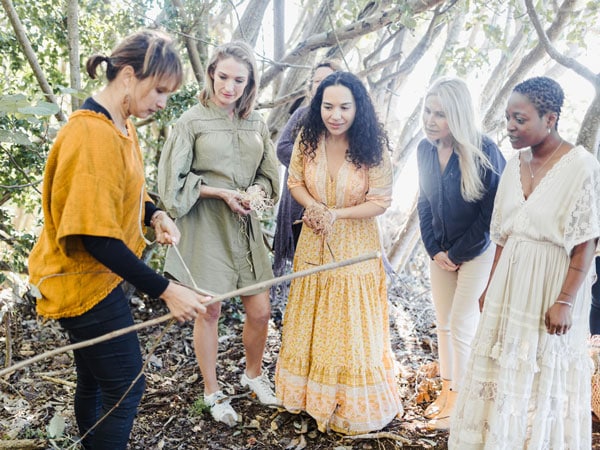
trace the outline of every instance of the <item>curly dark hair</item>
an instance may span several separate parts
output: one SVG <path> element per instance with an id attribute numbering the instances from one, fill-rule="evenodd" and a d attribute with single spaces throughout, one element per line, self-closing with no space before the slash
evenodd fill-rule
<path id="1" fill-rule="evenodd" d="M 331 86 L 338 85 L 344 86 L 350 90 L 354 99 L 356 110 L 355 118 L 348 131 L 349 148 L 346 157 L 352 163 L 359 168 L 363 165 L 370 167 L 376 166 L 381 162 L 384 149 L 391 150 L 388 137 L 383 126 L 379 121 L 370 97 L 363 83 L 354 74 L 347 72 L 334 72 L 325 78 L 320 84 L 307 110 L 297 127 L 301 130 L 300 144 L 305 155 L 313 160 L 320 140 L 327 132 L 326 128 L 321 115 L 321 106 L 325 89 Z"/>
<path id="2" fill-rule="evenodd" d="M 549 112 L 555 112 L 557 116 L 555 129 L 557 127 L 564 99 L 564 92 L 560 85 L 553 79 L 546 77 L 533 77 L 522 82 L 515 86 L 513 90 L 527 97 L 534 106 L 538 113 L 540 118 Z"/>

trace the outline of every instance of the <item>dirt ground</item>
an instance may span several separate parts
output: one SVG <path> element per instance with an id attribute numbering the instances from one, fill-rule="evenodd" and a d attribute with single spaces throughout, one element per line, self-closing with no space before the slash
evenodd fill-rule
<path id="1" fill-rule="evenodd" d="M 359 437 L 348 438 L 338 434 L 318 432 L 314 421 L 307 415 L 294 415 L 261 405 L 240 387 L 239 380 L 244 366 L 241 333 L 243 314 L 239 301 L 234 300 L 224 303 L 220 328 L 218 373 L 225 392 L 233 396 L 232 404 L 241 416 L 239 424 L 233 428 L 214 422 L 199 400 L 203 389 L 193 351 L 191 324 L 169 326 L 163 338 L 158 340 L 165 329 L 165 323 L 139 331 L 140 340 L 148 362 L 146 370 L 146 390 L 130 439 L 130 449 L 176 449 L 181 450 L 204 449 L 286 449 L 290 450 L 319 449 L 349 450 L 354 449 L 446 449 L 447 434 L 443 432 L 430 432 L 424 429 L 421 414 L 440 386 L 435 362 L 436 344 L 433 308 L 431 302 L 426 258 L 418 251 L 404 272 L 389 278 L 390 323 L 393 349 L 397 359 L 398 389 L 404 401 L 405 414 L 401 419 L 396 419 L 381 432 Z M 19 448 L 61 449 L 75 448 L 78 433 L 73 414 L 75 373 L 71 353 L 63 353 L 27 367 L 0 380 L 0 448 L 9 441 L 25 441 L 32 446 Z M 23 302 L 12 316 L 10 328 L 11 338 L 0 340 L 0 359 L 6 360 L 6 343 L 10 342 L 13 363 L 67 344 L 67 340 L 57 323 L 51 321 L 43 325 L 36 321 L 32 303 Z M 280 343 L 281 318 L 285 302 L 285 293 L 278 289 L 273 299 L 273 320 L 270 327 L 264 365 L 272 379 Z M 162 302 L 134 297 L 132 304 L 136 323 L 167 313 Z M 600 433 L 594 433 L 595 447 L 600 449 Z"/>

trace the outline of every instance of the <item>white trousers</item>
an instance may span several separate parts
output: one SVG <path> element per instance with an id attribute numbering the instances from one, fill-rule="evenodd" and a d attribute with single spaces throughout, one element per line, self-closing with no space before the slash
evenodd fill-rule
<path id="1" fill-rule="evenodd" d="M 451 380 L 450 386 L 452 390 L 459 391 L 471 350 L 471 343 L 478 325 L 480 314 L 478 300 L 487 284 L 495 253 L 495 246 L 492 242 L 485 252 L 472 260 L 461 264 L 458 271 L 450 272 L 442 269 L 432 260 L 430 264 L 430 274 L 432 294 L 435 309 L 438 343 L 438 350 L 440 373 L 442 379 Z"/>

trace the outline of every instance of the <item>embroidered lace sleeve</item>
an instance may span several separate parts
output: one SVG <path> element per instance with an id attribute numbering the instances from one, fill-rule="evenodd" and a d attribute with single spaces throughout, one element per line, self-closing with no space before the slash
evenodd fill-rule
<path id="1" fill-rule="evenodd" d="M 594 167 L 589 175 L 583 182 L 568 214 L 567 221 L 564 232 L 564 245 L 569 255 L 574 246 L 600 236 L 600 168 Z M 597 253 L 600 248 L 597 246 Z"/>

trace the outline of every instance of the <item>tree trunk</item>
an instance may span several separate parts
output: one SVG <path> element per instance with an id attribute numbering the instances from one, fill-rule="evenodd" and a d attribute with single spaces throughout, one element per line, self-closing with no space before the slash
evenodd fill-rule
<path id="1" fill-rule="evenodd" d="M 77 0 L 68 0 L 67 20 L 69 53 L 70 79 L 71 88 L 80 91 L 81 89 L 80 62 L 79 39 L 78 4 Z M 73 112 L 81 106 L 81 101 L 75 93 L 71 97 L 71 103 Z"/>
<path id="2" fill-rule="evenodd" d="M 508 79 L 498 92 L 486 113 L 483 122 L 483 128 L 484 132 L 490 132 L 501 127 L 503 122 L 503 116 L 502 112 L 509 96 L 514 86 L 525 77 L 525 76 L 534 65 L 541 60 L 546 53 L 542 43 L 538 43 L 530 52 L 521 59 L 515 71 L 510 75 Z M 558 37 L 572 15 L 573 9 L 578 0 L 565 0 L 560 7 L 555 19 L 547 31 L 548 40 L 552 41 Z"/>
<path id="3" fill-rule="evenodd" d="M 407 221 L 401 231 L 392 242 L 390 249 L 386 252 L 390 263 L 396 272 L 402 272 L 406 264 L 409 260 L 420 237 L 420 232 L 418 214 L 416 207 L 414 207 L 411 211 Z"/>
<path id="4" fill-rule="evenodd" d="M 15 32 L 16 37 L 42 90 L 49 102 L 56 104 L 59 108 L 59 110 L 55 116 L 60 122 L 65 122 L 67 118 L 60 107 L 49 84 L 46 79 L 37 59 L 37 57 L 28 39 L 24 28 L 11 1 L 12 0 L 0 0 L 9 18 Z"/>
<path id="5" fill-rule="evenodd" d="M 312 53 L 303 55 L 296 60 L 293 70 L 292 68 L 283 81 L 277 93 L 277 97 L 282 97 L 288 95 L 306 87 L 307 81 L 316 56 Z M 305 31 L 304 37 L 310 36 L 321 32 L 326 27 L 327 21 L 327 10 L 331 5 L 332 0 L 323 0 L 313 17 L 309 19 L 310 26 Z M 289 104 L 282 104 L 271 111 L 268 118 L 268 125 L 271 132 L 274 137 L 278 136 L 279 131 L 287 121 L 290 115 Z"/>
<path id="6" fill-rule="evenodd" d="M 598 147 L 600 124 L 600 90 L 596 88 L 596 94 L 583 119 L 581 127 L 576 140 L 576 144 L 584 146 L 587 150 L 592 152 L 595 156 L 599 157 Z"/>
<path id="7" fill-rule="evenodd" d="M 181 29 L 188 56 L 196 81 L 201 85 L 204 77 L 204 70 L 201 57 L 195 40 L 192 38 L 191 33 L 193 32 L 192 28 L 188 23 L 187 14 L 184 6 L 181 0 L 173 0 L 173 4 L 176 8 L 178 14 L 181 19 Z"/>
<path id="8" fill-rule="evenodd" d="M 274 0 L 273 5 L 273 44 L 274 52 L 273 56 L 275 61 L 281 60 L 285 52 L 285 4 L 284 0 Z M 279 92 L 281 81 L 278 77 L 273 84 L 273 92 Z"/>
<path id="9" fill-rule="evenodd" d="M 263 21 L 266 9 L 270 2 L 270 0 L 251 0 L 247 6 L 236 30 L 233 35 L 233 40 L 242 40 L 254 47 L 256 43 Z"/>

